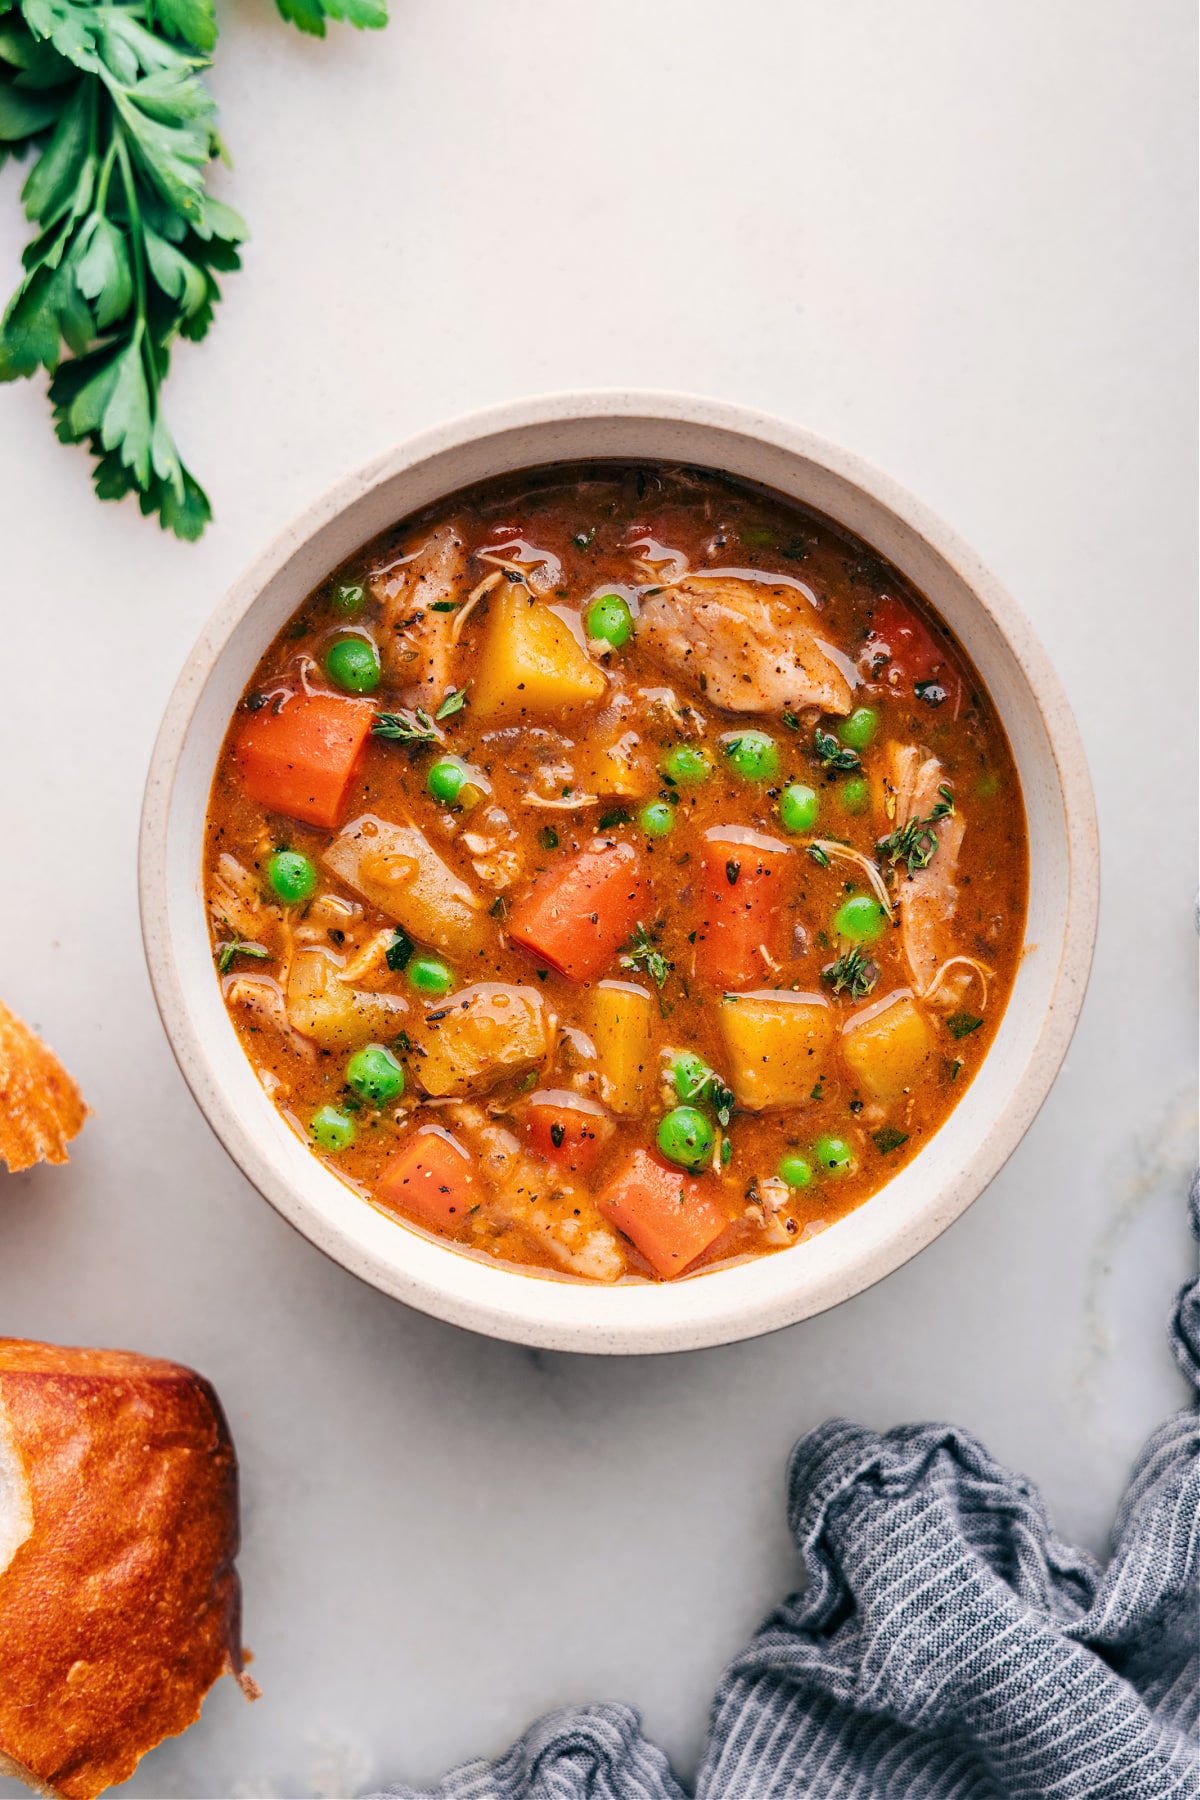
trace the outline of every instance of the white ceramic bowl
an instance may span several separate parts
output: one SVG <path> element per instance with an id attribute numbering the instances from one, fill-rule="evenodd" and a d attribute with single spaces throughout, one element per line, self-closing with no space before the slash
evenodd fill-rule
<path id="1" fill-rule="evenodd" d="M 1018 1143 L 1044 1100 L 1068 1046 L 1084 996 L 1098 917 L 1098 856 L 1094 802 L 1078 730 L 1055 674 L 1022 613 L 969 549 L 912 497 L 858 458 L 802 429 L 726 404 L 688 397 L 614 391 L 536 399 L 469 417 L 400 446 L 334 486 L 289 526 L 235 584 L 196 645 L 169 702 L 149 772 L 141 831 L 140 888 L 144 941 L 158 1007 L 180 1067 L 208 1121 L 251 1182 L 316 1246 L 377 1288 L 440 1318 L 500 1337 L 543 1347 L 608 1353 L 676 1351 L 750 1337 L 823 1311 L 888 1274 L 934 1239 L 979 1195 Z M 849 528 L 905 574 L 941 614 L 975 663 L 999 710 L 1015 753 L 1028 817 L 1031 880 L 1025 957 L 1005 1016 L 987 1059 L 946 1125 L 876 1197 L 803 1245 L 731 1268 L 663 1285 L 592 1286 L 508 1271 L 426 1238 L 374 1210 L 312 1157 L 267 1099 L 234 1034 L 214 974 L 200 880 L 204 821 L 211 780 L 228 721 L 264 649 L 311 589 L 353 552 L 405 515 L 479 479 L 556 460 L 604 458 L 678 460 L 724 470 L 798 499 Z"/>

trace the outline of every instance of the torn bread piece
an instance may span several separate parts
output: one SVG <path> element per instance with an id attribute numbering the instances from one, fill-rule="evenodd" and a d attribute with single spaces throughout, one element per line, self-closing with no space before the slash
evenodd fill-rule
<path id="1" fill-rule="evenodd" d="M 233 1561 L 238 1545 L 237 1465 L 224 1414 L 210 1385 L 185 1367 L 134 1354 L 0 1339 L 0 1772 L 63 1800 L 88 1800 L 129 1777 L 145 1752 L 197 1720 L 205 1693 L 220 1675 L 232 1672 L 252 1699 L 259 1691 L 243 1670 L 239 1584 Z"/>
<path id="2" fill-rule="evenodd" d="M 90 1111 L 78 1088 L 54 1055 L 22 1021 L 0 1003 L 0 1159 L 15 1173 L 26 1169 L 42 1160 L 58 1165 L 69 1161 L 66 1144 L 79 1133 Z"/>

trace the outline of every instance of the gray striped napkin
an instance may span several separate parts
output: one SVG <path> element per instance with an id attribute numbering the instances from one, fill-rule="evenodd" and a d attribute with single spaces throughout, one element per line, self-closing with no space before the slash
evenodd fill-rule
<path id="1" fill-rule="evenodd" d="M 1107 1569 L 1056 1537 L 1034 1486 L 995 1463 L 976 1439 L 949 1426 L 909 1425 L 880 1436 L 844 1421 L 831 1421 L 805 1438 L 792 1455 L 789 1480 L 789 1520 L 809 1573 L 809 1586 L 778 1607 L 719 1683 L 696 1800 L 1092 1800 L 1198 1800 L 1200 1433 L 1195 1410 L 1164 1423 L 1146 1445 L 1118 1514 Z M 541 1719 L 497 1762 L 464 1763 L 432 1791 L 389 1788 L 387 1800 L 684 1800 L 684 1790 L 661 1752 L 641 1737 L 635 1712 L 616 1704 L 566 1710 Z M 1200 1387 L 1200 1287 L 1197 1280 L 1179 1295 L 1172 1330 L 1173 1352 L 1194 1387 Z M 1191 1195 L 1193 1228 L 1200 1237 L 1200 1188 Z"/>

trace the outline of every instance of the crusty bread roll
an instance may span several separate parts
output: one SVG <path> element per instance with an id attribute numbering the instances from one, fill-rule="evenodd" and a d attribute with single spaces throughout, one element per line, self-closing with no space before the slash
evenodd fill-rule
<path id="1" fill-rule="evenodd" d="M 0 1159 L 15 1173 L 43 1160 L 60 1164 L 69 1161 L 66 1145 L 81 1129 L 90 1112 L 76 1084 L 44 1043 L 15 1015 L 0 1002 Z"/>
<path id="2" fill-rule="evenodd" d="M 85 1800 L 129 1776 L 145 1751 L 196 1721 L 206 1690 L 226 1670 L 237 1675 L 253 1698 L 254 1684 L 242 1672 L 239 1584 L 233 1561 L 238 1540 L 237 1462 L 220 1404 L 210 1386 L 187 1368 L 138 1355 L 0 1339 L 0 1773 L 16 1775 L 45 1794 Z"/>

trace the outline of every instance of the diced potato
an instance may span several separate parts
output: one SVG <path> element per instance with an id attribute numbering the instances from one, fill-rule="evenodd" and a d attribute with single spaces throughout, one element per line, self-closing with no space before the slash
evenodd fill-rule
<path id="1" fill-rule="evenodd" d="M 542 1064 L 548 1051 L 547 1021 L 540 992 L 522 985 L 485 983 L 457 991 L 408 1033 L 416 1051 L 407 1066 L 420 1086 L 431 1097 L 463 1096 L 487 1091 L 503 1078 L 521 1074 Z"/>
<path id="2" fill-rule="evenodd" d="M 487 927 L 480 898 L 440 857 L 419 829 L 364 815 L 347 825 L 324 851 L 322 861 L 327 869 L 404 928 L 414 939 L 450 954 L 466 955 L 483 947 Z"/>
<path id="3" fill-rule="evenodd" d="M 478 674 L 471 691 L 471 710 L 474 717 L 485 720 L 501 716 L 541 715 L 596 701 L 606 692 L 607 682 L 603 673 L 588 657 L 567 626 L 549 607 L 532 599 L 525 589 L 508 584 L 499 599 L 494 601 Z"/>
<path id="4" fill-rule="evenodd" d="M 765 990 L 743 994 L 725 994 L 718 1010 L 719 1025 L 726 1045 L 732 1086 L 739 1105 L 752 1112 L 794 1106 L 809 1099 L 821 1075 L 827 1072 L 835 1034 L 834 1016 L 828 1002 L 820 995 Z"/>
<path id="5" fill-rule="evenodd" d="M 287 1018 L 296 1031 L 328 1050 L 348 1050 L 372 1041 L 389 1041 L 408 1022 L 409 1003 L 396 994 L 362 992 L 340 980 L 336 963 L 321 950 L 301 950 L 292 958 L 286 994 Z"/>
<path id="6" fill-rule="evenodd" d="M 607 797 L 638 799 L 650 794 L 658 784 L 655 771 L 647 754 L 642 750 L 640 738 L 633 732 L 627 732 L 614 743 L 598 745 L 578 774 L 583 789 Z"/>
<path id="7" fill-rule="evenodd" d="M 841 1052 L 857 1081 L 876 1099 L 886 1102 L 896 1101 L 919 1080 L 930 1062 L 932 1047 L 926 1023 L 911 998 L 904 993 L 853 1016 L 844 1027 Z"/>
<path id="8" fill-rule="evenodd" d="M 590 1034 L 596 1049 L 601 1097 L 609 1109 L 623 1117 L 637 1117 L 645 1110 L 646 1100 L 653 1082 L 652 1049 L 654 1003 L 648 991 L 634 984 L 612 980 L 599 982 L 592 991 L 590 1005 Z"/>

